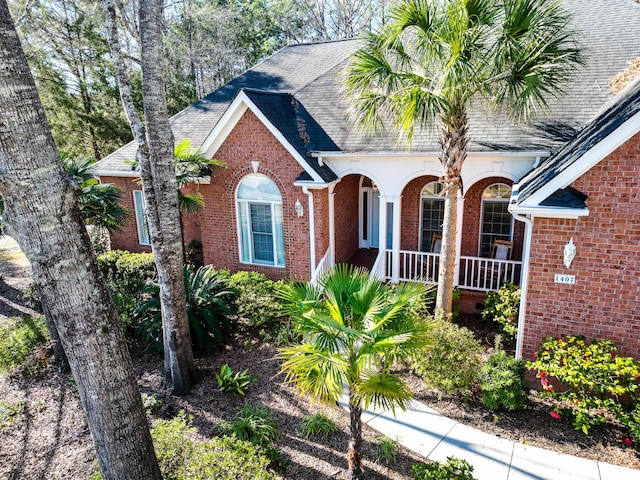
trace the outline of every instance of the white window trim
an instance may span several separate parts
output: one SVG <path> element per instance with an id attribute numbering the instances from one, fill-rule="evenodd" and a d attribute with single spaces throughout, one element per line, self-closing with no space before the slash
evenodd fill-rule
<path id="1" fill-rule="evenodd" d="M 496 182 L 489 185 L 482 191 L 481 196 L 481 208 L 479 222 L 479 233 L 477 249 L 477 254 L 480 258 L 482 251 L 481 253 L 482 244 L 484 211 L 486 202 L 503 203 L 509 204 L 511 198 L 484 198 L 483 194 L 487 190 L 493 186 L 501 184 L 506 186 L 512 189 L 508 184 L 501 182 Z M 510 216 L 510 230 L 509 241 L 513 242 L 514 226 L 514 220 L 513 216 Z"/>
<path id="2" fill-rule="evenodd" d="M 148 222 L 146 214 L 146 207 L 143 192 L 142 190 L 135 190 L 132 192 L 134 204 L 134 211 L 138 236 L 139 244 L 147 246 L 151 246 L 150 237 L 150 233 L 148 229 Z M 147 223 L 147 227 L 146 236 L 149 242 L 145 243 L 143 240 L 143 233 L 141 227 L 141 222 Z M 138 202 L 142 202 L 141 207 L 143 213 L 143 217 L 141 220 L 138 216 Z"/>
<path id="3" fill-rule="evenodd" d="M 282 202 L 264 201 L 258 201 L 240 200 L 236 199 L 236 207 L 239 255 L 240 263 L 252 265 L 268 266 L 278 268 L 285 268 L 286 264 L 280 265 L 277 264 L 277 257 L 278 247 L 277 243 L 278 239 L 275 209 L 276 204 L 282 206 Z M 254 232 L 251 229 L 251 216 L 249 204 L 265 205 L 269 205 L 271 214 L 272 234 L 272 239 L 274 258 L 273 262 L 262 261 L 255 259 L 253 244 L 253 236 Z M 240 221 L 240 208 L 244 209 L 247 218 L 250 238 L 248 243 L 250 262 L 242 261 L 242 227 Z"/>

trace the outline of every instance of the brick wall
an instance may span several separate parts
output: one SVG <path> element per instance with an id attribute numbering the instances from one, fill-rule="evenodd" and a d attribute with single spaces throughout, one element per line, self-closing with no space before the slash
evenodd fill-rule
<path id="1" fill-rule="evenodd" d="M 359 247 L 359 228 L 358 221 L 359 217 L 358 213 L 359 205 L 358 201 L 360 175 L 348 175 L 341 180 L 336 186 L 334 191 L 335 195 L 335 224 L 336 246 L 335 259 L 336 263 L 341 263 L 346 261 L 358 251 Z"/>
<path id="2" fill-rule="evenodd" d="M 401 211 L 402 215 L 401 222 L 401 229 L 402 235 L 400 248 L 404 250 L 410 250 L 417 251 L 421 248 L 419 244 L 420 234 L 421 202 L 421 193 L 423 188 L 430 182 L 439 180 L 437 177 L 429 176 L 421 176 L 408 183 L 403 190 L 402 197 L 402 206 Z"/>
<path id="3" fill-rule="evenodd" d="M 296 178 L 304 169 L 249 109 L 236 125 L 214 157 L 227 163 L 227 169 L 219 169 L 209 185 L 202 185 L 200 189 L 205 201 L 205 210 L 199 214 L 205 264 L 211 264 L 216 268 L 224 268 L 234 272 L 240 270 L 250 270 L 262 272 L 272 279 L 289 278 L 309 279 L 310 275 L 309 250 L 309 223 L 308 198 L 301 188 L 292 186 Z M 282 197 L 284 229 L 285 268 L 240 263 L 235 196 L 237 186 L 246 175 L 253 173 L 251 161 L 259 161 L 258 173 L 266 175 L 278 186 Z M 298 218 L 293 207 L 297 199 L 304 206 L 304 215 Z M 324 203 L 320 201 L 320 209 Z"/>
<path id="4" fill-rule="evenodd" d="M 523 353 L 530 358 L 543 337 L 576 334 L 592 338 L 606 338 L 616 342 L 623 354 L 640 358 L 640 141 L 640 133 L 636 135 L 571 185 L 589 196 L 586 202 L 590 212 L 589 216 L 576 220 L 535 218 L 534 223 Z M 563 262 L 563 247 L 572 237 L 578 253 L 569 269 L 565 268 Z M 555 284 L 554 273 L 564 273 L 576 276 L 576 285 Z"/>

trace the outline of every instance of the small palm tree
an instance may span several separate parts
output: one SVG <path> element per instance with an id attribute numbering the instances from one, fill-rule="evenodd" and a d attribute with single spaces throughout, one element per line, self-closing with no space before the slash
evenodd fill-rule
<path id="1" fill-rule="evenodd" d="M 63 165 L 68 174 L 77 182 L 81 190 L 78 200 L 81 212 L 85 223 L 107 229 L 111 232 L 121 230 L 127 219 L 127 210 L 120 204 L 121 192 L 117 187 L 109 184 L 101 184 L 95 176 L 89 170 L 97 161 L 88 157 L 76 156 L 70 156 L 63 153 L 59 156 Z"/>
<path id="2" fill-rule="evenodd" d="M 466 157 L 469 138 L 468 109 L 473 102 L 484 100 L 491 109 L 506 107 L 518 119 L 525 120 L 538 109 L 546 107 L 547 96 L 559 94 L 582 60 L 570 23 L 570 18 L 559 0 L 399 0 L 390 8 L 389 21 L 378 33 L 370 33 L 363 38 L 364 46 L 355 53 L 346 73 L 345 83 L 348 96 L 353 100 L 356 117 L 364 125 L 376 130 L 386 119 L 410 141 L 416 127 L 439 127 L 445 201 L 445 212 L 436 308 L 451 313 L 454 278 L 457 196 L 461 186 L 461 168 Z"/>
<path id="3" fill-rule="evenodd" d="M 362 411 L 370 405 L 394 410 L 396 406 L 404 410 L 412 396 L 409 387 L 390 369 L 395 361 L 411 357 L 428 345 L 428 324 L 415 313 L 418 306 L 425 301 L 426 287 L 420 284 L 404 284 L 393 287 L 369 277 L 368 273 L 350 266 L 338 265 L 320 279 L 318 288 L 310 284 L 296 283 L 285 286 L 280 294 L 284 302 L 285 309 L 292 317 L 303 338 L 303 344 L 280 349 L 279 356 L 283 361 L 282 372 L 286 374 L 286 381 L 294 385 L 301 393 L 328 403 L 336 403 L 347 387 L 349 401 L 351 436 L 347 455 L 350 478 L 356 478 L 362 471 Z"/>

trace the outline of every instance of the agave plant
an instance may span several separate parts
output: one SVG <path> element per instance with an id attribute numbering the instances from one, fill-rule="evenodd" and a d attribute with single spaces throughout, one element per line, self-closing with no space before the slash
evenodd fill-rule
<path id="1" fill-rule="evenodd" d="M 234 325 L 234 312 L 232 302 L 237 292 L 228 286 L 228 279 L 215 270 L 211 266 L 201 267 L 194 271 L 193 267 L 185 266 L 184 277 L 187 296 L 187 312 L 194 351 L 201 354 L 209 353 L 214 346 L 223 345 L 227 342 Z M 162 325 L 159 292 L 158 284 L 150 284 L 145 288 L 149 298 L 134 310 L 134 319 L 142 319 L 138 326 L 138 332 L 143 339 L 151 343 L 158 351 L 162 351 Z"/>

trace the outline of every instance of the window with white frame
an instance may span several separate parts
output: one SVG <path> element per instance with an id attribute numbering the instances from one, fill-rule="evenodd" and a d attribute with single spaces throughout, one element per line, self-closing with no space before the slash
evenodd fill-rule
<path id="1" fill-rule="evenodd" d="M 236 195 L 240 257 L 241 262 L 282 267 L 285 265 L 284 252 L 284 234 L 282 204 L 282 198 L 279 190 L 273 181 L 263 174 L 250 174 L 243 178 L 238 187 Z"/>
<path id="2" fill-rule="evenodd" d="M 495 240 L 501 240 L 512 241 L 513 219 L 508 210 L 509 200 L 511 196 L 511 186 L 504 184 L 498 183 L 492 185 L 485 189 L 482 195 L 482 209 L 480 243 L 480 257 L 491 257 L 493 245 Z"/>
<path id="3" fill-rule="evenodd" d="M 138 190 L 132 192 L 133 193 L 135 214 L 139 243 L 143 245 L 150 245 L 150 237 L 147 219 L 146 210 L 143 193 L 142 191 Z"/>
<path id="4" fill-rule="evenodd" d="M 442 235 L 444 216 L 444 185 L 440 182 L 429 182 L 422 190 L 421 195 L 421 219 L 420 238 L 421 251 L 428 252 L 432 251 L 433 239 L 434 235 Z"/>

